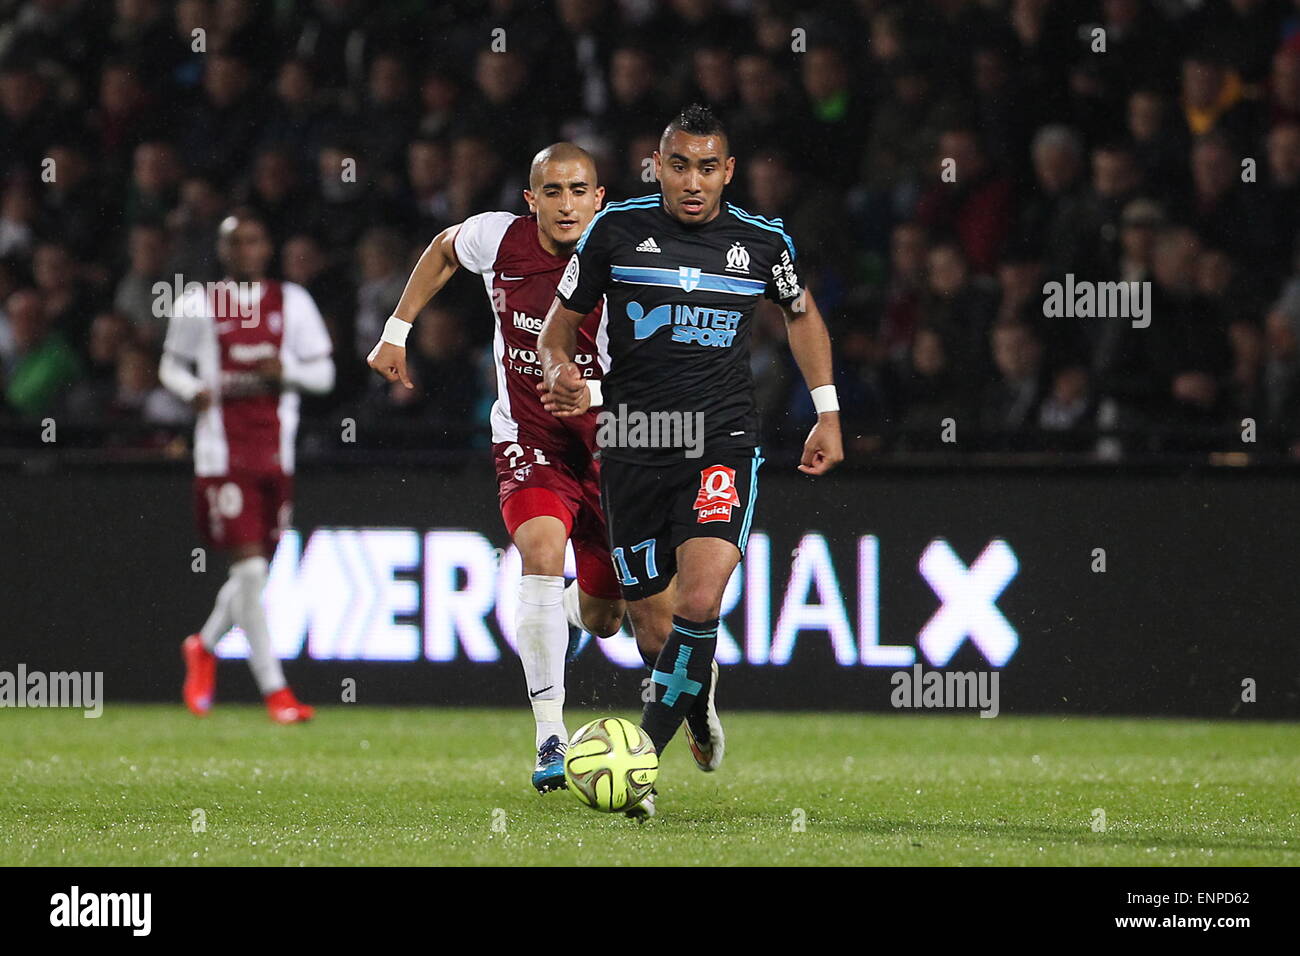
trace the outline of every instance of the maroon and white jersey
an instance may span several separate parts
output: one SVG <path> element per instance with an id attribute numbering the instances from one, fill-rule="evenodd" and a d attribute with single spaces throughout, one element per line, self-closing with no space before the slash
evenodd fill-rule
<path id="1" fill-rule="evenodd" d="M 260 361 L 277 357 L 285 368 L 331 355 L 332 345 L 328 332 L 310 293 L 294 283 L 265 280 L 255 284 L 226 283 L 203 289 L 195 283 L 175 305 L 165 343 L 166 352 L 196 364 L 196 374 L 214 400 L 196 420 L 194 450 L 195 474 L 201 477 L 226 475 L 234 471 L 293 474 L 300 395 L 291 389 L 268 390 L 259 383 L 255 370 Z M 254 286 L 260 294 L 253 300 Z"/>
<path id="2" fill-rule="evenodd" d="M 482 275 L 495 317 L 494 356 L 498 395 L 491 412 L 492 442 L 514 442 L 561 452 L 578 439 L 588 451 L 595 447 L 596 412 L 560 419 L 543 409 L 537 387 L 543 376 L 537 348 L 538 336 L 569 258 L 551 255 L 539 243 L 536 215 L 520 216 L 506 212 L 487 212 L 467 218 L 453 240 L 457 259 L 464 268 Z M 575 362 L 584 378 L 600 380 L 608 366 L 608 339 L 602 302 L 585 318 L 577 334 Z"/>

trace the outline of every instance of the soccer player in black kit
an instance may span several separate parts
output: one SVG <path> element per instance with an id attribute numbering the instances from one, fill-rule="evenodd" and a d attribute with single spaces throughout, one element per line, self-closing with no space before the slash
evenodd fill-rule
<path id="1" fill-rule="evenodd" d="M 662 192 L 609 205 L 593 219 L 576 246 L 539 337 L 544 407 L 560 417 L 586 412 L 591 396 L 573 360 L 579 324 L 603 297 L 609 367 L 602 390 L 603 414 L 621 416 L 624 427 L 600 428 L 601 492 L 613 556 L 640 651 L 651 667 L 655 696 L 643 710 L 642 727 L 661 754 L 684 719 L 694 758 L 702 770 L 713 771 L 722 761 L 724 738 L 713 700 L 717 676 L 714 647 L 723 592 L 744 551 L 752 520 L 761 454 L 748 342 L 759 296 L 778 302 L 785 314 L 789 343 L 819 414 L 806 441 L 799 469 L 808 475 L 822 475 L 843 458 L 829 336 L 819 310 L 799 280 L 794 244 L 778 220 L 768 220 L 721 200 L 735 170 L 725 131 L 708 108 L 692 104 L 666 127 L 653 160 Z M 629 427 L 657 416 L 666 423 L 672 414 L 703 423 L 703 446 L 644 447 L 646 435 L 669 433 Z M 629 815 L 654 815 L 652 796 Z"/>

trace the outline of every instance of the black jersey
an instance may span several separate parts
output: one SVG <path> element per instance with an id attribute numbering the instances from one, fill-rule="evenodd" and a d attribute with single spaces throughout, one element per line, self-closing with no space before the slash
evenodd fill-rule
<path id="1" fill-rule="evenodd" d="M 754 313 L 761 295 L 788 306 L 802 294 L 794 246 L 779 220 L 753 215 L 725 201 L 715 219 L 699 225 L 683 225 L 665 210 L 659 193 L 612 204 L 597 214 L 580 239 L 558 287 L 558 298 L 568 308 L 586 315 L 606 296 L 603 325 L 597 340 L 607 352 L 608 367 L 603 384 L 604 413 L 629 420 L 692 415 L 702 423 L 705 453 L 757 447 L 759 439 L 749 345 Z M 601 440 L 615 429 L 598 430 L 603 456 L 643 464 L 668 464 L 682 459 L 683 447 L 646 447 L 632 428 L 616 431 L 624 440 Z"/>

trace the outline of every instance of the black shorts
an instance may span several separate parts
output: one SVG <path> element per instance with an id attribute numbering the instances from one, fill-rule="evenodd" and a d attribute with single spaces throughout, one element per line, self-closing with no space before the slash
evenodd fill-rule
<path id="1" fill-rule="evenodd" d="M 603 459 L 601 463 L 601 503 L 606 516 L 615 571 L 627 600 L 640 600 L 664 591 L 677 571 L 676 548 L 689 538 L 710 537 L 730 541 L 743 555 L 751 525 L 758 488 L 758 470 L 763 460 L 760 448 L 725 451 L 660 467 Z"/>

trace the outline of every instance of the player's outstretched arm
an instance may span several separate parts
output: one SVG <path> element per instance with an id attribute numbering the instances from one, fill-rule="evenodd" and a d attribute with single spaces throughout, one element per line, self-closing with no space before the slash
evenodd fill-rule
<path id="1" fill-rule="evenodd" d="M 833 384 L 833 365 L 830 338 L 821 314 L 811 294 L 805 289 L 802 295 L 791 304 L 783 307 L 791 351 L 812 394 L 818 413 L 818 420 L 806 439 L 799 470 L 810 475 L 824 474 L 844 459 L 839 412 Z"/>
<path id="2" fill-rule="evenodd" d="M 400 381 L 408 388 L 414 387 L 407 374 L 405 341 L 415 318 L 433 296 L 442 289 L 459 266 L 454 247 L 455 238 L 460 228 L 459 224 L 449 227 L 438 234 L 421 255 L 408 280 L 393 316 L 389 318 L 379 342 L 368 356 L 367 364 L 390 382 Z"/>
<path id="3" fill-rule="evenodd" d="M 538 337 L 538 347 L 543 373 L 543 380 L 538 386 L 544 408 L 558 417 L 569 417 L 582 414 L 590 407 L 590 392 L 574 360 L 578 330 L 584 318 L 582 314 L 565 307 L 557 296 L 553 301 Z"/>

